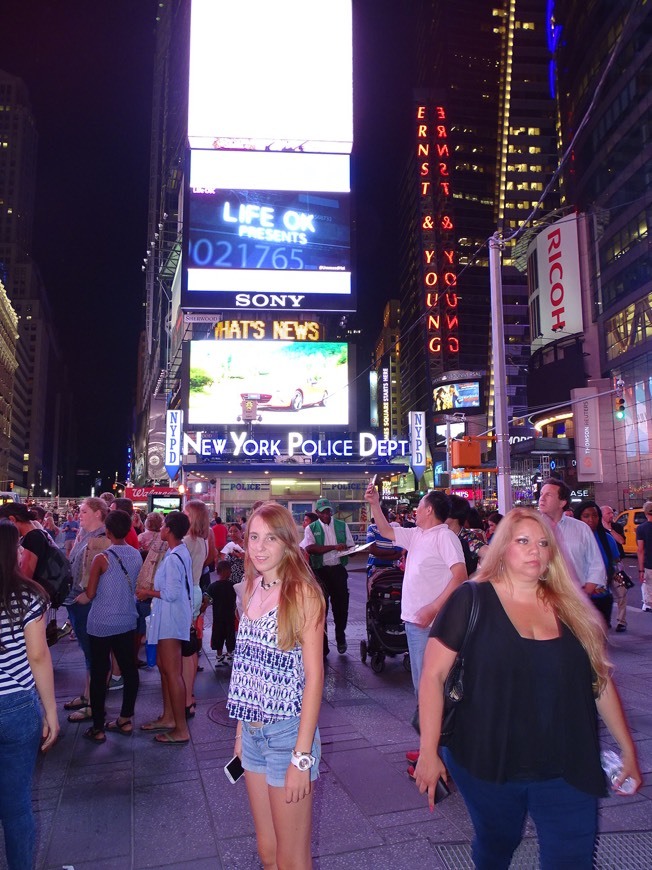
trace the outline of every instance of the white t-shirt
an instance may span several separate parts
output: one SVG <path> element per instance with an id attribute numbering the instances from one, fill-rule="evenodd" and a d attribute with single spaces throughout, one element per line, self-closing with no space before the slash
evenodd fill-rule
<path id="1" fill-rule="evenodd" d="M 465 563 L 463 549 L 457 536 L 443 523 L 427 529 L 398 527 L 394 529 L 395 540 L 397 545 L 407 550 L 407 557 L 402 592 L 402 603 L 401 618 L 407 622 L 415 622 L 420 609 L 434 601 L 446 587 L 452 576 L 451 566 L 458 563 Z"/>

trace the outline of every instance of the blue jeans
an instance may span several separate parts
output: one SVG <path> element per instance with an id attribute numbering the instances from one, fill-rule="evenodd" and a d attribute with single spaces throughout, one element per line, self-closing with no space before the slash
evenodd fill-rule
<path id="1" fill-rule="evenodd" d="M 32 779 L 42 734 L 42 719 L 39 701 L 35 690 L 0 695 L 0 818 L 4 830 L 6 859 L 9 870 L 32 870 L 35 845 L 35 824 L 32 809 Z"/>
<path id="2" fill-rule="evenodd" d="M 522 838 L 523 827 L 528 811 L 535 824 L 538 836 L 542 870 L 592 870 L 594 849 L 597 832 L 597 798 L 580 791 L 560 778 L 536 781 L 510 781 L 498 784 L 476 778 L 455 761 L 449 749 L 443 748 L 442 757 L 463 797 L 473 824 L 475 833 L 472 849 L 475 870 L 507 870 L 514 852 Z"/>
<path id="3" fill-rule="evenodd" d="M 75 635 L 84 655 L 87 671 L 91 671 L 91 662 L 90 643 L 87 630 L 87 622 L 91 604 L 80 604 L 75 603 L 66 605 L 70 621 L 72 625 Z"/>
<path id="4" fill-rule="evenodd" d="M 430 632 L 430 627 L 423 628 L 413 623 L 405 622 L 405 627 L 410 659 L 411 672 L 415 694 L 418 696 L 418 692 L 422 669 L 423 659 Z"/>

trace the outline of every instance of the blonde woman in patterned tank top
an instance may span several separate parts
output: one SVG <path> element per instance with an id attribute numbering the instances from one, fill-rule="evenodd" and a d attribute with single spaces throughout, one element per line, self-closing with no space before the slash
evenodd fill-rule
<path id="1" fill-rule="evenodd" d="M 237 719 L 234 753 L 241 758 L 256 831 L 259 856 L 264 867 L 312 867 L 310 845 L 312 814 L 312 783 L 318 776 L 320 745 L 317 723 L 323 690 L 323 659 L 322 654 L 325 608 L 324 598 L 300 551 L 298 532 L 290 511 L 269 501 L 257 509 L 248 521 L 246 536 L 244 611 L 240 623 L 227 706 L 231 717 Z"/>

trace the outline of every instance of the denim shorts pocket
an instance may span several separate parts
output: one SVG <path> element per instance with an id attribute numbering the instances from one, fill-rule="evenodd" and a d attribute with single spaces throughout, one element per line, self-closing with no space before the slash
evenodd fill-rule
<path id="1" fill-rule="evenodd" d="M 270 749 L 280 751 L 292 751 L 295 747 L 298 734 L 299 722 L 299 718 L 295 718 L 288 720 L 275 723 L 271 734 L 267 734 L 267 744 Z"/>

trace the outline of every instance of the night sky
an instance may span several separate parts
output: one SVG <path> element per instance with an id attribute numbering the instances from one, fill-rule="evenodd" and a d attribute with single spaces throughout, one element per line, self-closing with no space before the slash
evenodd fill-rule
<path id="1" fill-rule="evenodd" d="M 124 470 L 125 450 L 131 430 L 135 394 L 137 338 L 143 324 L 144 277 L 141 266 L 147 244 L 146 234 L 155 0 L 112 0 L 111 4 L 74 0 L 56 4 L 46 0 L 22 0 L 3 21 L 1 67 L 27 83 L 39 136 L 39 146 L 33 256 L 41 270 L 54 313 L 55 324 L 71 374 L 79 422 L 78 467 L 102 469 L 105 477 Z M 373 325 L 364 336 L 369 347 L 377 335 L 384 301 L 396 291 L 397 172 L 406 152 L 410 109 L 412 24 L 401 0 L 354 0 L 354 70 L 355 138 L 353 165 L 361 323 Z"/>

